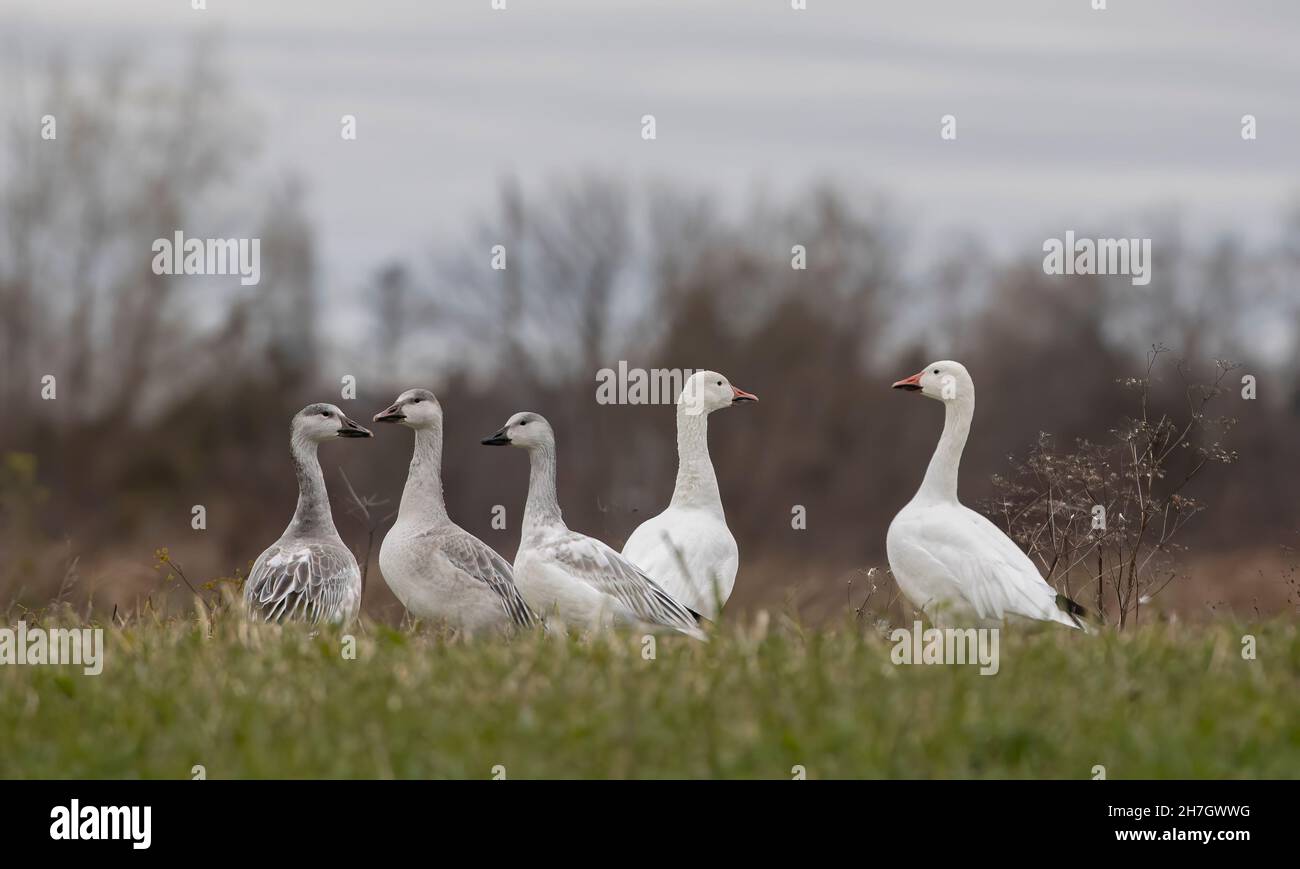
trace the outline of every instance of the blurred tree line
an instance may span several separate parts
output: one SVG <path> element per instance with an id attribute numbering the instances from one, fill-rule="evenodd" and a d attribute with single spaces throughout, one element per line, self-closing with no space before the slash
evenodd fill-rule
<path id="1" fill-rule="evenodd" d="M 1174 213 L 1093 235 L 1154 235 L 1152 284 L 1134 288 L 1126 278 L 1044 276 L 1038 251 L 999 260 L 974 236 L 954 234 L 915 256 L 888 200 L 851 198 L 826 185 L 780 203 L 759 202 L 738 213 L 700 192 L 583 173 L 526 186 L 508 178 L 486 213 L 465 216 L 465 236 L 431 243 L 431 260 L 382 263 L 358 293 L 369 318 L 327 331 L 321 315 L 339 299 L 326 297 L 305 181 L 248 185 L 258 143 L 218 72 L 200 52 L 184 81 L 163 88 L 117 63 L 88 83 L 55 66 L 40 102 L 58 115 L 58 140 L 41 141 L 28 114 L 13 121 L 0 194 L 0 456 L 9 456 L 0 480 L 0 593 L 30 604 L 56 593 L 75 566 L 83 594 L 99 605 L 132 602 L 156 586 L 148 555 L 164 544 L 192 577 L 229 576 L 246 567 L 288 522 L 296 495 L 286 449 L 288 418 L 309 401 L 332 400 L 361 422 L 410 385 L 434 388 L 447 411 L 445 483 L 453 518 L 512 557 L 528 478 L 524 456 L 481 449 L 477 442 L 518 409 L 545 413 L 559 434 L 560 496 L 569 524 L 620 546 L 633 527 L 668 503 L 675 474 L 674 414 L 668 407 L 597 405 L 597 370 L 618 367 L 719 369 L 762 402 L 712 416 L 711 444 L 729 521 L 742 549 L 738 604 L 794 602 L 824 612 L 845 603 L 847 581 L 884 562 L 884 529 L 917 487 L 940 430 L 941 409 L 902 399 L 888 384 L 938 357 L 963 360 L 977 380 L 979 408 L 963 465 L 963 500 L 973 505 L 996 494 L 991 481 L 1049 432 L 1060 443 L 1105 440 L 1131 403 L 1116 381 L 1139 374 L 1151 344 L 1168 345 L 1195 369 L 1229 357 L 1258 380 L 1258 399 L 1235 401 L 1233 444 L 1242 461 L 1196 482 L 1195 552 L 1274 553 L 1294 535 L 1295 445 L 1300 434 L 1300 211 L 1280 221 L 1275 244 L 1248 247 L 1229 233 L 1206 250 L 1187 240 Z M 374 441 L 322 449 L 339 531 L 356 543 L 366 532 L 349 514 L 341 465 L 358 491 L 397 504 L 410 456 L 410 433 L 382 428 Z M 149 244 L 182 228 L 190 237 L 261 237 L 262 282 L 153 275 Z M 1241 601 L 1268 596 L 1245 568 L 1221 579 Z M 380 582 L 366 591 L 373 611 L 395 611 Z M 1178 384 L 1155 384 L 1151 401 L 1179 401 Z M 357 377 L 357 399 L 339 398 L 344 375 Z M 42 399 L 42 376 L 57 377 L 57 399 Z M 504 532 L 489 525 L 495 504 L 508 510 Z M 193 530 L 191 507 L 205 505 L 207 529 Z M 807 509 L 807 530 L 791 528 L 796 505 Z M 806 269 L 792 268 L 795 244 L 806 248 Z M 491 267 L 500 244 L 507 268 Z"/>

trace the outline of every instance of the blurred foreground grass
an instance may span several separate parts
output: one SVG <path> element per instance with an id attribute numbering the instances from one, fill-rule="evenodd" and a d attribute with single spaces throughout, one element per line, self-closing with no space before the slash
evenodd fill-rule
<path id="1" fill-rule="evenodd" d="M 851 625 L 812 632 L 779 619 L 721 626 L 709 644 L 661 636 L 653 660 L 643 659 L 641 638 L 627 634 L 589 641 L 536 636 L 466 642 L 371 624 L 356 630 L 356 660 L 344 659 L 340 632 L 254 627 L 228 617 L 214 622 L 145 620 L 105 631 L 103 674 L 85 677 L 77 667 L 0 666 L 0 778 L 188 778 L 199 763 L 210 778 L 490 777 L 499 764 L 509 778 L 747 777 L 790 778 L 797 764 L 812 778 L 899 777 L 1091 777 L 1094 765 L 1105 765 L 1108 777 L 1295 777 L 1300 774 L 1300 640 L 1294 624 L 1151 626 L 1123 635 L 1084 636 L 1063 630 L 1002 633 L 1000 673 L 981 677 L 974 666 L 893 666 L 888 641 Z M 1257 660 L 1242 659 L 1244 633 L 1257 637 Z"/>

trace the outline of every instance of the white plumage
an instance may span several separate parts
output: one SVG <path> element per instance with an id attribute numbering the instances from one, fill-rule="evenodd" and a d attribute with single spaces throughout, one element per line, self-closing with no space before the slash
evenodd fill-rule
<path id="1" fill-rule="evenodd" d="M 974 384 L 965 367 L 953 361 L 935 362 L 919 373 L 896 383 L 893 387 L 917 392 L 945 403 L 945 421 L 942 434 L 917 495 L 894 517 L 887 534 L 887 551 L 892 572 L 906 598 L 939 626 L 995 626 L 1010 618 L 1053 621 L 1073 627 L 1083 627 L 1080 621 L 1061 609 L 1056 592 L 1041 576 L 1029 557 L 987 518 L 961 504 L 957 496 L 958 468 L 974 412 Z M 1061 598 L 1065 606 L 1081 614 L 1079 605 Z"/>
<path id="2" fill-rule="evenodd" d="M 726 523 L 718 484 L 708 449 L 707 418 L 714 411 L 740 402 L 757 401 L 756 396 L 733 387 L 725 377 L 713 371 L 700 371 L 690 376 L 676 405 L 679 468 L 671 503 L 664 511 L 638 526 L 623 547 L 623 555 L 656 581 L 675 598 L 706 618 L 715 619 L 733 591 L 739 560 L 738 546 Z"/>

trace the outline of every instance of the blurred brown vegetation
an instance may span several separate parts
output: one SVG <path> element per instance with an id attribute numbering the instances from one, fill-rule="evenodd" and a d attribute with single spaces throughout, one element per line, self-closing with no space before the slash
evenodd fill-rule
<path id="1" fill-rule="evenodd" d="M 363 421 L 411 385 L 434 388 L 446 409 L 445 485 L 453 518 L 511 558 L 527 482 L 524 456 L 483 449 L 477 442 L 520 408 L 545 413 L 559 434 L 561 500 L 569 524 L 616 545 L 669 500 L 675 472 L 674 413 L 664 406 L 598 406 L 595 373 L 604 367 L 715 368 L 762 401 L 712 416 L 711 446 L 728 516 L 743 553 L 734 606 L 793 604 L 815 618 L 858 605 L 873 581 L 882 585 L 869 606 L 886 605 L 884 547 L 886 525 L 917 487 L 940 430 L 940 408 L 890 391 L 888 384 L 938 357 L 965 361 L 977 382 L 979 406 L 963 466 L 962 499 L 974 505 L 993 495 L 992 474 L 1005 473 L 1048 431 L 1061 444 L 1104 440 L 1133 407 L 1117 380 L 1141 374 L 1147 349 L 1160 342 L 1207 374 L 1216 358 L 1233 358 L 1260 383 L 1257 401 L 1229 394 L 1238 462 L 1197 479 L 1192 494 L 1206 507 L 1187 528 L 1189 578 L 1165 605 L 1194 617 L 1209 607 L 1271 611 L 1295 606 L 1293 545 L 1300 434 L 1300 215 L 1280 221 L 1276 245 L 1248 247 L 1229 234 L 1207 250 L 1186 241 L 1175 215 L 1094 235 L 1155 235 L 1153 281 L 1143 288 L 1118 278 L 1044 276 L 1038 251 L 1001 261 L 973 237 L 951 236 L 909 261 L 907 234 L 888 202 L 851 200 L 829 186 L 734 216 L 705 194 L 582 174 L 527 186 L 508 179 L 487 214 L 465 215 L 466 235 L 431 244 L 432 262 L 376 263 L 373 282 L 356 289 L 370 318 L 327 330 L 322 315 L 340 301 L 324 292 L 306 181 L 245 186 L 254 149 L 217 71 L 199 57 L 186 80 L 161 87 L 118 64 L 86 85 L 54 69 L 40 103 L 60 117 L 57 142 L 41 142 L 28 115 L 14 121 L 0 203 L 0 550 L 0 599 L 32 606 L 64 593 L 104 610 L 166 595 L 151 555 L 159 545 L 201 581 L 242 572 L 288 523 L 296 494 L 287 456 L 288 419 L 307 402 L 330 399 Z M 341 466 L 359 493 L 398 503 L 411 447 L 409 431 L 379 427 L 375 441 L 328 444 L 321 452 L 341 534 L 362 549 L 366 527 L 349 513 Z M 261 237 L 262 283 L 152 275 L 150 242 L 180 229 L 192 237 Z M 377 616 L 399 616 L 372 561 L 366 605 Z M 1288 327 L 1289 355 L 1260 355 L 1261 323 Z M 1155 383 L 1152 401 L 1178 402 L 1180 385 Z M 489 527 L 493 504 L 507 507 L 508 530 Z M 793 244 L 807 246 L 807 270 L 790 268 Z M 358 398 L 340 399 L 341 377 L 357 376 Z M 44 374 L 57 376 L 57 400 L 40 399 Z M 191 529 L 191 507 L 206 506 L 207 530 Z M 508 269 L 489 267 L 494 244 L 506 247 Z M 793 505 L 807 508 L 807 530 L 791 529 Z"/>

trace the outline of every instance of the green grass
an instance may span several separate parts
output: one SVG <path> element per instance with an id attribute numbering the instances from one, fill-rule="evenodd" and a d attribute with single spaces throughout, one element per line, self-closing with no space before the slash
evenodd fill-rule
<path id="1" fill-rule="evenodd" d="M 510 778 L 790 778 L 792 766 L 804 766 L 809 778 L 902 777 L 1048 777 L 1086 779 L 1100 763 L 1112 779 L 1151 777 L 1295 777 L 1300 769 L 1300 638 L 1293 624 L 1164 626 L 1090 637 L 1062 630 L 1002 633 L 1000 673 L 981 677 L 974 667 L 892 665 L 888 641 L 849 626 L 813 631 L 775 620 L 772 627 L 723 625 L 709 644 L 660 637 L 655 660 L 643 660 L 639 638 L 626 635 L 588 641 L 527 636 L 508 641 L 463 642 L 371 624 L 357 631 L 356 660 L 343 659 L 339 634 L 255 627 L 233 621 L 147 621 L 105 632 L 105 671 L 92 678 L 73 667 L 0 666 L 0 777 L 185 778 L 201 763 L 210 778 L 283 777 L 417 777 L 488 778 L 499 764 Z M 1242 634 L 1258 637 L 1257 660 L 1242 660 Z"/>

